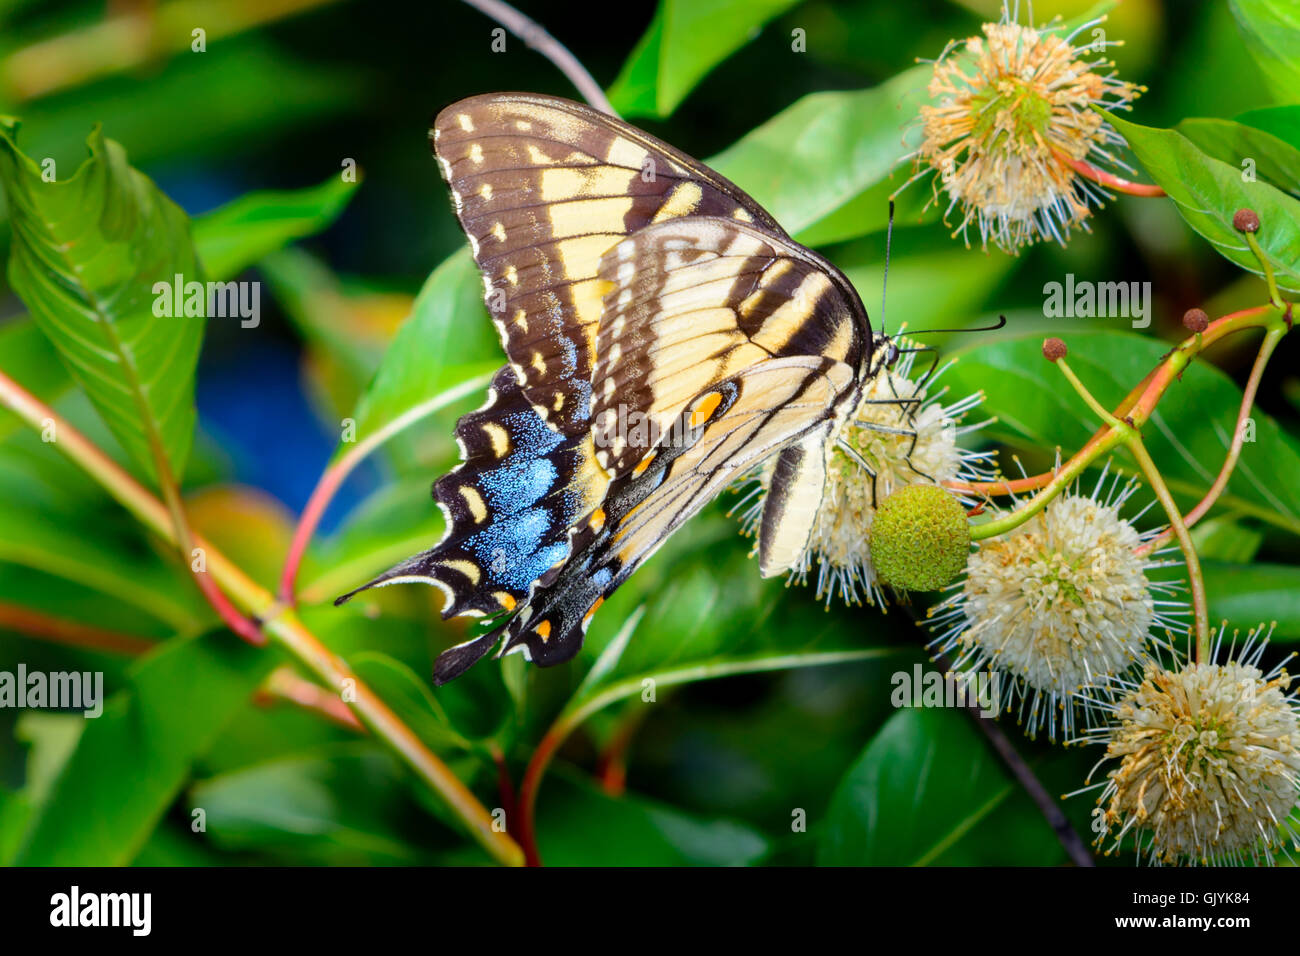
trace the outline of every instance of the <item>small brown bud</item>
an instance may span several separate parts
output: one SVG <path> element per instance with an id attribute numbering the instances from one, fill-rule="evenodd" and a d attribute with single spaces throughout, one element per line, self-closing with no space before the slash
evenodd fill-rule
<path id="1" fill-rule="evenodd" d="M 1063 358 L 1067 355 L 1068 351 L 1067 347 L 1063 340 L 1059 338 L 1053 337 L 1045 340 L 1042 347 L 1043 355 L 1050 361 L 1055 362 Z"/>
<path id="2" fill-rule="evenodd" d="M 1205 331 L 1209 323 L 1209 319 L 1207 313 L 1201 309 L 1197 308 L 1193 308 L 1186 311 L 1183 317 L 1182 322 L 1186 328 L 1195 333 L 1200 333 Z"/>
<path id="3" fill-rule="evenodd" d="M 1254 210 L 1247 208 L 1242 208 L 1235 212 L 1233 218 L 1233 226 L 1235 230 L 1245 233 L 1254 233 L 1258 231 L 1260 227 L 1260 220 L 1258 215 Z"/>

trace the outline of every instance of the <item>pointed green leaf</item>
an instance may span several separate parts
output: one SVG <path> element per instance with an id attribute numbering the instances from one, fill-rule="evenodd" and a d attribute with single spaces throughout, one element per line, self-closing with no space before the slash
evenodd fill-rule
<path id="1" fill-rule="evenodd" d="M 316 234 L 331 225 L 347 206 L 357 189 L 357 183 L 344 181 L 339 174 L 317 186 L 299 190 L 254 192 L 242 196 L 193 220 L 193 238 L 209 279 L 223 280 L 234 276 L 266 255 L 302 238 Z"/>
<path id="2" fill-rule="evenodd" d="M 154 449 L 160 449 L 177 478 L 183 469 L 194 432 L 193 378 L 204 327 L 204 318 L 155 316 L 155 284 L 198 281 L 199 270 L 185 214 L 127 161 L 125 151 L 96 128 L 87 139 L 91 157 L 69 178 L 45 182 L 42 167 L 20 151 L 14 139 L 19 125 L 13 119 L 0 119 L 0 181 L 4 184 L 14 236 L 8 271 L 9 281 L 122 445 L 146 474 L 156 477 Z"/>
<path id="3" fill-rule="evenodd" d="M 1259 214 L 1262 224 L 1256 238 L 1277 275 L 1278 285 L 1292 291 L 1300 291 L 1300 201 L 1263 181 L 1243 182 L 1242 169 L 1208 155 L 1177 130 L 1144 127 L 1110 115 L 1110 119 L 1152 178 L 1169 194 L 1183 218 L 1224 256 L 1249 272 L 1262 275 L 1262 268 L 1241 235 L 1231 226 L 1234 213 L 1241 208 L 1252 208 Z"/>
<path id="4" fill-rule="evenodd" d="M 625 64 L 609 93 L 612 104 L 625 116 L 669 116 L 707 73 L 754 37 L 763 25 L 796 4 L 799 0 L 662 0 L 650 27 Z"/>
<path id="5" fill-rule="evenodd" d="M 877 197 L 876 208 L 856 226 L 839 222 L 832 230 L 814 228 L 887 178 L 913 146 L 914 133 L 904 130 L 925 98 L 930 68 L 923 65 L 909 69 L 878 86 L 860 91 L 815 93 L 804 97 L 710 160 L 710 165 L 745 189 L 796 239 L 808 231 L 820 242 L 837 241 L 881 228 L 887 216 L 888 199 L 886 192 Z M 906 177 L 901 175 L 891 189 L 901 185 Z"/>

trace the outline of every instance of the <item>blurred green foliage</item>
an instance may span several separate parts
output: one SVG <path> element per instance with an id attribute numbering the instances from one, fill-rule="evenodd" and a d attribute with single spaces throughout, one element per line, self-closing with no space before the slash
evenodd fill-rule
<path id="1" fill-rule="evenodd" d="M 550 671 L 491 661 L 437 691 L 427 685 L 433 656 L 468 635 L 463 621 L 441 622 L 433 589 L 391 588 L 335 610 L 330 600 L 442 534 L 427 487 L 457 459 L 450 428 L 501 358 L 476 276 L 426 144 L 427 118 L 457 97 L 500 88 L 574 95 L 551 65 L 514 39 L 493 54 L 490 22 L 462 3 L 391 5 L 380 15 L 355 3 L 116 4 L 0 2 L 0 110 L 23 118 L 22 140 L 0 127 L 7 277 L 0 286 L 0 367 L 142 477 L 152 477 L 148 432 L 182 465 L 195 527 L 270 587 L 289 541 L 292 505 L 250 486 L 211 418 L 192 423 L 194 382 L 274 345 L 294 354 L 288 386 L 303 395 L 331 444 L 350 423 L 358 440 L 398 432 L 373 455 L 381 478 L 311 543 L 298 581 L 303 618 L 492 809 L 503 804 L 498 762 L 516 782 L 548 728 L 562 727 L 564 743 L 537 801 L 540 855 L 550 864 L 1058 864 L 1067 860 L 1051 829 L 963 714 L 891 708 L 888 675 L 923 660 L 922 636 L 905 611 L 819 606 L 808 589 L 760 580 L 723 495 L 608 601 L 577 660 Z M 967 340 L 944 382 L 956 396 L 983 390 L 988 440 L 1037 470 L 1087 438 L 1095 423 L 1038 356 L 1044 283 L 1066 275 L 1152 283 L 1154 324 L 1140 333 L 1105 319 L 1068 319 L 1074 365 L 1104 403 L 1123 397 L 1178 335 L 1185 308 L 1258 304 L 1264 289 L 1224 220 L 1245 200 L 1236 157 L 1256 152 L 1262 187 L 1247 194 L 1277 230 L 1266 243 L 1285 286 L 1295 289 L 1300 156 L 1296 98 L 1300 27 L 1286 3 L 1125 0 L 1106 23 L 1122 76 L 1150 86 L 1124 130 L 1138 162 L 1175 201 L 1120 197 L 1066 247 L 1039 245 L 1018 257 L 964 248 L 924 205 L 930 186 L 918 184 L 899 201 L 886 314 L 880 314 L 887 197 L 905 180 L 930 58 L 996 14 L 997 2 L 666 1 L 603 7 L 596 18 L 565 4 L 521 3 L 580 58 L 628 115 L 747 188 L 800 240 L 819 247 L 852 278 L 879 328 L 964 328 L 1009 316 L 1007 335 Z M 7 412 L 0 412 L 0 668 L 103 671 L 111 697 L 101 718 L 0 709 L 0 861 L 33 864 L 483 864 L 441 802 L 371 737 L 253 691 L 287 658 L 243 646 L 221 628 L 166 545 L 134 524 L 102 490 Z M 1300 641 L 1300 505 L 1294 341 L 1284 340 L 1259 399 L 1258 431 L 1214 519 L 1197 530 L 1209 569 L 1211 611 L 1241 626 L 1277 619 L 1279 644 Z M 1155 417 L 1149 446 L 1181 501 L 1194 502 L 1215 472 L 1241 393 L 1250 344 L 1229 342 L 1188 372 Z M 242 331 L 234 320 L 201 325 L 151 322 L 137 285 L 199 261 L 210 279 L 265 279 L 265 323 Z M 156 642 L 141 659 L 36 637 L 16 610 Z M 1054 794 L 1076 788 L 1096 756 L 1021 739 L 1010 718 L 1002 724 Z M 90 135 L 92 158 L 54 209 L 39 179 L 42 159 L 75 170 Z M 1039 0 L 1035 15 L 1080 18 L 1092 3 Z M 272 384 L 251 375 L 218 402 L 257 397 Z M 127 337 L 116 353 L 85 346 L 109 325 Z M 332 459 L 325 446 L 295 466 L 314 477 Z M 106 195 L 129 219 L 81 215 Z M 1092 802 L 1076 798 L 1064 807 L 1083 834 Z M 97 328 L 82 307 L 93 300 L 114 305 Z M 276 428 L 301 428 L 260 398 Z M 441 394 L 438 412 L 395 426 Z"/>

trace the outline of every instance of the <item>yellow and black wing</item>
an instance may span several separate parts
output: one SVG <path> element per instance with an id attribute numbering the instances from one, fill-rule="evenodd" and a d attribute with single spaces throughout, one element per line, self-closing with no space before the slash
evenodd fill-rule
<path id="1" fill-rule="evenodd" d="M 785 236 L 779 225 L 746 194 L 722 176 L 657 139 L 617 119 L 565 99 L 521 93 L 498 93 L 471 97 L 447 107 L 438 115 L 431 133 L 433 148 L 485 284 L 485 300 L 524 392 L 547 423 L 566 435 L 587 431 L 593 355 L 606 286 L 597 276 L 601 258 L 611 246 L 650 224 L 685 216 L 717 216 L 755 223 L 773 235 Z"/>
<path id="2" fill-rule="evenodd" d="M 586 629 L 599 606 L 675 531 L 734 479 L 775 453 L 803 448 L 810 463 L 821 463 L 826 436 L 838 409 L 854 386 L 854 369 L 831 359 L 798 356 L 768 360 L 720 382 L 683 411 L 677 440 L 663 442 L 647 466 L 612 481 L 601 509 L 574 529 L 569 559 L 556 572 L 540 582 L 518 614 L 498 629 L 443 653 L 436 662 L 435 679 L 440 683 L 451 680 L 501 641 L 501 654 L 519 652 L 543 667 L 569 659 L 580 649 Z M 823 488 L 816 468 L 789 477 L 788 495 L 774 500 L 771 520 L 765 515 L 766 547 L 801 551 L 811 528 L 811 519 Z M 708 420 L 692 428 L 689 423 L 702 405 L 712 408 Z M 804 510 L 789 506 L 800 501 Z"/>
<path id="3" fill-rule="evenodd" d="M 434 494 L 449 521 L 441 543 L 363 586 L 422 579 L 447 592 L 444 614 L 506 615 L 498 628 L 441 654 L 434 673 L 439 683 L 452 679 L 497 645 L 544 665 L 573 657 L 598 606 L 675 531 L 733 479 L 778 455 L 760 527 L 759 566 L 766 576 L 789 568 L 803 553 L 824 488 L 826 444 L 856 402 L 874 342 L 866 312 L 848 280 L 824 259 L 794 243 L 748 196 L 712 170 L 630 126 L 566 100 L 521 94 L 496 94 L 468 99 L 445 109 L 436 120 L 433 144 L 485 283 L 486 297 L 510 363 L 497 374 L 487 405 L 457 423 L 463 464 L 434 484 Z"/>

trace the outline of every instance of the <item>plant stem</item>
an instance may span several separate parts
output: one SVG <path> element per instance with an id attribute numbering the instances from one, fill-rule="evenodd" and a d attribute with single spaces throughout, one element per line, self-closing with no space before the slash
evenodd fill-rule
<path id="1" fill-rule="evenodd" d="M 134 656 L 146 653 L 157 645 L 155 641 L 112 631 L 57 617 L 7 602 L 0 602 L 0 629 L 10 629 L 28 636 L 35 637 L 70 646 Z"/>
<path id="2" fill-rule="evenodd" d="M 575 56 L 539 24 L 502 0 L 464 0 L 467 4 L 499 23 L 522 40 L 528 46 L 552 62 L 568 79 L 590 105 L 612 116 L 618 116 L 601 87 Z"/>
<path id="3" fill-rule="evenodd" d="M 1250 232 L 1244 232 L 1243 235 L 1247 244 L 1261 265 L 1270 296 L 1270 301 L 1277 309 L 1281 310 L 1285 308 L 1285 304 L 1279 292 L 1272 264 L 1261 248 L 1255 235 Z"/>
<path id="4" fill-rule="evenodd" d="M 1115 191 L 1141 197 L 1162 197 L 1168 195 L 1159 185 L 1138 183 L 1122 178 L 1099 168 L 1081 159 L 1073 159 L 1060 150 L 1054 150 L 1055 156 L 1082 176 Z"/>
<path id="5" fill-rule="evenodd" d="M 1180 544 L 1187 570 L 1194 614 L 1196 642 L 1196 657 L 1198 662 L 1208 662 L 1210 658 L 1208 611 L 1203 577 L 1197 554 L 1189 532 L 1176 503 L 1157 467 L 1139 436 L 1135 434 L 1127 440 L 1128 447 L 1135 457 L 1157 498 L 1166 511 L 1172 529 Z"/>
<path id="6" fill-rule="evenodd" d="M 523 863 L 523 852 L 510 837 L 493 829 L 492 818 L 469 790 L 400 718 L 349 669 L 345 662 L 326 647 L 300 621 L 294 611 L 280 604 L 212 545 L 196 535 L 194 545 L 205 550 L 209 574 L 232 596 L 233 600 L 261 622 L 263 630 L 320 678 L 325 687 L 341 692 L 362 723 L 400 755 L 422 780 L 438 793 L 474 837 L 499 862 L 510 866 Z M 148 528 L 175 546 L 175 527 L 166 506 L 69 423 L 0 372 L 0 404 L 12 410 L 38 431 L 47 420 L 55 422 L 58 448 L 99 483 Z"/>
<path id="7" fill-rule="evenodd" d="M 475 377 L 414 406 L 365 437 L 324 470 L 298 521 L 282 572 L 278 592 L 280 600 L 290 606 L 296 606 L 296 580 L 301 564 L 320 521 L 343 482 L 365 458 L 389 439 L 416 422 L 457 401 L 486 387 L 491 378 L 490 374 Z"/>
<path id="8" fill-rule="evenodd" d="M 1207 347 L 1236 332 L 1259 327 L 1280 338 L 1290 327 L 1290 308 L 1279 318 L 1271 303 L 1226 315 L 1210 324 L 1204 332 L 1191 336 L 1174 349 L 1109 413 L 1087 391 L 1066 363 L 1061 363 L 1067 378 L 1105 423 L 1074 456 L 1053 471 L 1020 479 L 985 482 L 946 481 L 944 485 L 955 491 L 987 496 L 1006 495 L 1041 489 L 1040 493 L 1023 506 L 992 521 L 972 527 L 972 540 L 981 540 L 1001 534 L 1018 526 L 1038 512 L 1075 477 L 1098 458 L 1125 441 L 1129 430 L 1138 428 L 1147 420 L 1170 385 L 1179 378 L 1192 359 Z"/>
<path id="9" fill-rule="evenodd" d="M 1225 489 L 1237 462 L 1244 443 L 1245 424 L 1249 417 L 1265 367 L 1272 353 L 1285 333 L 1285 329 L 1269 329 L 1262 343 L 1245 388 L 1228 453 L 1212 486 L 1202 499 L 1185 517 L 1185 525 L 1190 529 L 1209 511 Z M 1172 527 L 1136 550 L 1139 555 L 1146 555 L 1160 548 L 1174 536 Z"/>

